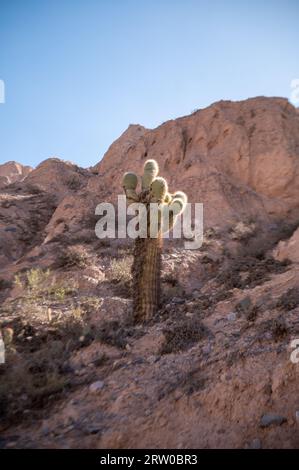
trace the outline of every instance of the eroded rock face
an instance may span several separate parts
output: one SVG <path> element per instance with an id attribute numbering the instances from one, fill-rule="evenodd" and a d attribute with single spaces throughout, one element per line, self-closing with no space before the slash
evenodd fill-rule
<path id="1" fill-rule="evenodd" d="M 8 185 L 15 182 L 22 181 L 33 169 L 29 166 L 25 166 L 13 161 L 11 161 L 0 165 L 0 188 L 3 188 Z"/>
<path id="2" fill-rule="evenodd" d="M 33 246 L 41 244 L 45 236 L 43 232 L 44 228 L 51 218 L 56 206 L 53 196 L 46 193 L 34 194 L 17 194 L 5 193 L 0 195 L 0 269 L 10 263 L 17 262 Z"/>
<path id="3" fill-rule="evenodd" d="M 49 158 L 38 165 L 29 175 L 24 183 L 29 190 L 32 189 L 35 191 L 45 191 L 52 194 L 55 194 L 58 200 L 61 200 L 66 194 L 76 192 L 82 189 L 86 185 L 90 172 L 79 167 L 70 162 L 64 161 L 57 158 Z"/>
<path id="4" fill-rule="evenodd" d="M 0 268 L 7 266 L 12 262 L 16 262 L 33 248 L 41 245 L 47 237 L 47 233 L 44 229 L 54 216 L 56 207 L 67 194 L 70 198 L 84 187 L 87 183 L 90 172 L 78 167 L 72 163 L 50 158 L 41 163 L 36 169 L 28 171 L 26 176 L 26 168 L 12 162 L 2 166 L 0 170 L 5 171 L 9 182 L 0 195 Z M 81 207 L 75 207 L 74 211 L 79 212 Z"/>
<path id="5" fill-rule="evenodd" d="M 146 158 L 154 158 L 159 162 L 161 174 L 170 182 L 170 190 L 179 184 L 193 202 L 203 202 L 205 210 L 205 224 L 209 226 L 214 224 L 223 225 L 245 218 L 269 219 L 298 216 L 299 204 L 299 119 L 298 112 L 286 99 L 258 97 L 239 102 L 221 101 L 188 116 L 166 122 L 155 129 L 149 130 L 139 126 L 131 126 L 108 150 L 103 159 L 95 168 L 101 177 L 99 180 L 92 179 L 89 183 L 89 190 L 105 189 L 108 194 L 118 194 L 122 172 L 134 169 L 138 174 Z"/>

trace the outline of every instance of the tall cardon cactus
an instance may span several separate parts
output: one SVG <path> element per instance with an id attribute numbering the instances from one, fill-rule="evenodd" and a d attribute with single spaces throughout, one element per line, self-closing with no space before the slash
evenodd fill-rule
<path id="1" fill-rule="evenodd" d="M 143 238 L 139 237 L 135 239 L 134 254 L 134 258 L 132 267 L 133 289 L 133 313 L 136 321 L 141 322 L 150 320 L 159 308 L 160 299 L 161 275 L 161 259 L 163 234 L 171 230 L 175 223 L 178 215 L 184 211 L 187 201 L 187 197 L 184 192 L 178 191 L 173 194 L 168 193 L 168 186 L 166 180 L 158 175 L 159 169 L 156 160 L 149 160 L 145 162 L 143 175 L 141 179 L 141 191 L 137 192 L 138 178 L 136 174 L 130 172 L 124 174 L 122 184 L 129 204 L 135 202 L 139 202 L 144 204 L 146 208 L 147 218 L 146 237 Z M 151 210 L 153 203 L 157 203 L 158 218 L 153 219 Z M 157 223 L 153 223 L 156 219 Z"/>

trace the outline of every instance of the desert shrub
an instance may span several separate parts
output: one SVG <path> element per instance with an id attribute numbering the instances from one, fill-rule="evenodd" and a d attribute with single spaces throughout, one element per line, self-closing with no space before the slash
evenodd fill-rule
<path id="1" fill-rule="evenodd" d="M 99 309 L 103 302 L 103 299 L 102 299 L 97 296 L 89 296 L 85 297 L 82 297 L 80 303 L 85 312 L 93 312 Z"/>
<path id="2" fill-rule="evenodd" d="M 0 279 L 0 290 L 2 290 L 6 289 L 11 288 L 13 283 L 11 281 L 4 279 Z"/>
<path id="3" fill-rule="evenodd" d="M 37 315 L 38 316 L 43 315 L 43 310 L 42 303 L 53 298 L 60 301 L 64 300 L 66 296 L 74 295 L 77 291 L 77 286 L 75 282 L 71 280 L 63 281 L 57 281 L 49 269 L 45 270 L 37 268 L 33 268 L 22 273 L 15 275 L 14 281 L 15 285 L 23 289 L 24 292 L 22 296 L 19 300 L 19 303 L 24 313 L 29 316 Z"/>
<path id="4" fill-rule="evenodd" d="M 0 420 L 13 422 L 24 417 L 23 413 L 24 409 L 32 408 L 37 409 L 44 406 L 53 396 L 62 392 L 69 383 L 68 379 L 62 371 L 62 362 L 65 356 L 62 351 L 57 355 L 54 348 L 52 350 L 48 345 L 43 347 L 25 359 L 19 362 L 16 367 L 7 367 L 4 372 L 4 376 L 0 384 Z M 24 399 L 20 400 L 21 395 Z"/>
<path id="5" fill-rule="evenodd" d="M 127 341 L 127 331 L 125 327 L 115 320 L 116 321 L 111 321 L 103 322 L 97 330 L 96 339 L 112 346 L 119 347 L 117 348 L 123 349 L 126 347 Z"/>
<path id="6" fill-rule="evenodd" d="M 118 259 L 112 259 L 108 271 L 107 276 L 108 274 L 108 279 L 115 282 L 121 282 L 126 284 L 130 283 L 132 277 L 131 274 L 132 257 L 130 256 L 125 256 L 124 258 Z"/>
<path id="7" fill-rule="evenodd" d="M 62 284 L 56 283 L 54 283 L 54 284 L 50 286 L 47 292 L 49 296 L 53 296 L 56 300 L 63 301 L 67 295 L 68 296 L 73 295 L 76 291 L 76 290 L 75 286 L 67 286 Z"/>
<path id="8" fill-rule="evenodd" d="M 257 318 L 258 310 L 258 306 L 252 303 L 252 302 L 249 296 L 247 296 L 235 305 L 235 310 L 240 314 L 245 317 L 247 321 L 253 322 Z"/>
<path id="9" fill-rule="evenodd" d="M 189 348 L 207 335 L 207 330 L 205 326 L 198 319 L 192 318 L 185 318 L 178 321 L 167 326 L 163 329 L 164 341 L 160 349 L 160 353 L 163 354 L 175 353 L 181 351 L 183 351 Z"/>
<path id="10" fill-rule="evenodd" d="M 288 329 L 285 321 L 283 317 L 281 316 L 276 319 L 272 320 L 272 322 L 270 330 L 272 333 L 274 340 L 278 341 L 286 336 L 288 332 Z"/>
<path id="11" fill-rule="evenodd" d="M 221 270 L 217 276 L 216 281 L 228 290 L 235 288 L 243 289 L 247 287 L 254 287 L 268 281 L 271 273 L 282 273 L 289 267 L 289 261 L 283 261 L 281 262 L 271 257 L 266 257 L 262 254 L 255 252 L 255 256 L 246 254 L 248 253 L 238 256 L 232 259 L 228 266 Z"/>
<path id="12" fill-rule="evenodd" d="M 49 270 L 44 270 L 37 268 L 33 268 L 26 272 L 26 277 L 28 289 L 33 292 L 38 291 L 44 283 L 49 278 L 50 272 Z"/>
<path id="13" fill-rule="evenodd" d="M 105 321 L 100 324 L 97 329 L 95 339 L 112 346 L 122 349 L 124 349 L 128 343 L 128 340 L 133 337 L 136 338 L 142 336 L 143 332 L 141 328 L 137 330 L 132 326 L 131 322 L 127 320 L 122 321 L 114 320 L 109 321 Z"/>
<path id="14" fill-rule="evenodd" d="M 27 289 L 28 293 L 34 294 L 38 294 L 41 289 L 43 289 L 45 284 L 48 280 L 50 275 L 50 269 L 45 270 L 38 268 L 32 268 L 29 270 L 27 270 L 23 273 L 19 273 L 15 275 L 14 280 L 14 284 L 19 287 L 23 289 Z"/>
<path id="15" fill-rule="evenodd" d="M 82 185 L 81 182 L 80 177 L 77 175 L 72 175 L 67 181 L 67 187 L 72 190 L 76 190 L 80 189 Z"/>
<path id="16" fill-rule="evenodd" d="M 80 338 L 89 332 L 87 325 L 84 319 L 84 313 L 80 306 L 72 306 L 67 315 L 65 315 L 60 319 L 56 322 L 56 326 L 58 334 L 65 340 L 67 338 L 76 342 L 80 341 Z M 74 346 L 74 342 L 72 345 Z"/>
<path id="17" fill-rule="evenodd" d="M 278 300 L 276 304 L 276 307 L 282 310 L 289 311 L 295 309 L 299 304 L 299 292 L 298 288 L 290 288 L 283 294 L 281 296 Z"/>
<path id="18" fill-rule="evenodd" d="M 234 240 L 243 241 L 247 240 L 251 237 L 256 233 L 256 227 L 254 223 L 247 223 L 240 221 L 231 229 L 231 238 Z"/>
<path id="19" fill-rule="evenodd" d="M 60 254 L 57 259 L 55 263 L 56 267 L 69 268 L 75 267 L 80 268 L 84 268 L 89 265 L 89 259 L 88 254 L 86 250 L 83 246 L 77 245 L 79 246 L 71 246 L 64 249 Z"/>

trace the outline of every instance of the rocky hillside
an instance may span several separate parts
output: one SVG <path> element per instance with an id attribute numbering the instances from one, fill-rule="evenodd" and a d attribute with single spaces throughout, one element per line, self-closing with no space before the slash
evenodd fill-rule
<path id="1" fill-rule="evenodd" d="M 146 158 L 154 158 L 159 162 L 161 171 L 174 187 L 182 187 L 192 202 L 203 202 L 205 207 L 205 226 L 226 226 L 245 217 L 266 220 L 298 218 L 299 189 L 298 185 L 299 169 L 299 113 L 286 99 L 276 98 L 255 98 L 240 102 L 221 101 L 203 110 L 199 110 L 188 116 L 164 123 L 154 130 L 148 130 L 138 125 L 132 126 L 115 142 L 111 146 L 100 163 L 94 168 L 101 178 L 90 182 L 90 189 L 104 180 L 107 193 L 119 193 L 120 177 L 129 168 L 140 170 Z"/>
<path id="2" fill-rule="evenodd" d="M 0 164 L 0 188 L 3 188 L 14 182 L 21 181 L 29 174 L 32 169 L 30 166 L 24 166 L 16 162 L 12 161 L 2 164 Z"/>
<path id="3" fill-rule="evenodd" d="M 222 101 L 188 116 L 167 122 L 152 130 L 133 124 L 110 147 L 102 160 L 94 168 L 84 169 L 56 158 L 49 158 L 23 177 L 14 177 L 9 163 L 0 167 L 4 181 L 0 194 L 0 325 L 6 346 L 6 363 L 0 366 L 0 447 L 89 447 L 106 448 L 132 447 L 185 448 L 246 447 L 253 448 L 298 447 L 299 394 L 298 365 L 290 361 L 290 341 L 299 337 L 299 173 L 299 113 L 286 99 L 261 97 L 239 102 Z M 204 202 L 204 244 L 199 250 L 186 250 L 181 242 L 170 240 L 165 243 L 162 281 L 163 303 L 154 321 L 144 325 L 134 324 L 131 313 L 131 279 L 132 245 L 130 240 L 98 240 L 94 234 L 96 204 L 102 201 L 116 201 L 123 172 L 133 170 L 139 173 L 146 158 L 158 159 L 161 174 L 169 181 L 171 190 L 179 188 L 187 193 L 191 202 Z"/>

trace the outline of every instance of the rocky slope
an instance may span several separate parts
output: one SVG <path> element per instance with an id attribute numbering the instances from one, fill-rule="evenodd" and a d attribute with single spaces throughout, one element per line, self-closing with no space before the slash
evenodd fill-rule
<path id="1" fill-rule="evenodd" d="M 109 148 L 102 161 L 90 170 L 53 158 L 43 162 L 25 177 L 7 182 L 0 195 L 0 324 L 6 347 L 6 363 L 0 366 L 0 447 L 88 447 L 106 448 L 131 447 L 186 448 L 243 447 L 256 448 L 299 447 L 298 423 L 299 409 L 298 365 L 290 361 L 290 341 L 299 337 L 299 257 L 299 177 L 299 114 L 285 99 L 260 97 L 240 102 L 220 102 L 182 118 L 167 122 L 153 130 L 133 125 Z M 140 171 L 146 158 L 157 159 L 171 189 L 184 189 L 191 201 L 204 203 L 204 245 L 198 250 L 186 250 L 181 243 L 171 240 L 165 243 L 162 280 L 163 302 L 154 322 L 144 325 L 134 325 L 130 313 L 130 270 L 132 249 L 130 240 L 98 240 L 94 233 L 96 204 L 102 201 L 117 201 L 122 173 L 129 170 Z"/>
<path id="2" fill-rule="evenodd" d="M 8 162 L 0 165 L 0 188 L 4 188 L 6 186 L 10 184 L 18 181 L 22 181 L 32 170 L 33 169 L 29 166 L 24 166 L 16 162 L 12 161 Z"/>
<path id="3" fill-rule="evenodd" d="M 146 158 L 155 158 L 159 162 L 161 171 L 174 187 L 180 187 L 187 192 L 192 202 L 203 202 L 205 207 L 205 226 L 224 225 L 246 217 L 265 220 L 298 217 L 299 188 L 298 183 L 299 165 L 298 161 L 299 149 L 299 114 L 287 100 L 279 98 L 255 98 L 240 102 L 221 101 L 188 116 L 164 123 L 154 130 L 148 130 L 139 126 L 132 126 L 115 142 L 111 146 L 100 163 L 94 168 L 102 178 L 90 181 L 90 189 L 104 179 L 106 190 L 115 194 L 119 193 L 120 176 L 129 168 L 140 170 Z"/>

